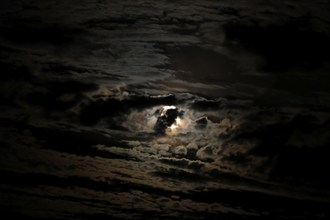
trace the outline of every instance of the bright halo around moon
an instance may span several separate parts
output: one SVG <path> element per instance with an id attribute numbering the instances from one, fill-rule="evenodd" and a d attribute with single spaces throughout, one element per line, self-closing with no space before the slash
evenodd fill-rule
<path id="1" fill-rule="evenodd" d="M 122 125 L 132 131 L 148 132 L 163 136 L 164 135 L 171 135 L 169 136 L 184 134 L 190 131 L 195 124 L 192 118 L 194 118 L 193 113 L 189 109 L 171 105 L 165 106 L 157 106 L 147 109 L 143 111 L 135 111 L 131 112 L 127 119 Z"/>
<path id="2" fill-rule="evenodd" d="M 177 131 L 180 127 L 181 123 L 181 119 L 180 118 L 176 118 L 175 123 L 172 124 L 169 128 L 171 133 L 176 134 Z"/>
<path id="3" fill-rule="evenodd" d="M 177 109 L 177 107 L 172 105 L 173 106 L 163 106 L 162 109 L 161 116 L 165 115 L 167 111 L 167 110 L 172 109 Z"/>
<path id="4" fill-rule="evenodd" d="M 187 116 L 187 110 L 179 109 L 178 107 L 174 106 L 163 106 L 163 110 L 162 111 L 161 116 L 167 116 L 169 120 L 168 121 L 169 123 L 166 129 L 166 134 L 169 135 L 176 135 L 181 133 L 185 133 L 190 123 L 190 121 Z M 169 114 L 168 114 L 168 110 L 171 110 L 175 113 Z M 173 120 L 169 117 L 174 117 L 174 120 Z"/>
<path id="5" fill-rule="evenodd" d="M 157 120 L 154 127 L 155 131 L 159 134 L 175 135 L 182 132 L 185 127 L 186 127 L 187 123 L 185 117 L 185 110 L 179 108 L 175 106 L 162 106 L 162 108 L 155 112 L 158 112 Z"/>

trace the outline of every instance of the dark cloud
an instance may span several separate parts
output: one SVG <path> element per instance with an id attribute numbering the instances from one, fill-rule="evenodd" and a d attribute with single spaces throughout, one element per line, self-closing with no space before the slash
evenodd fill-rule
<path id="1" fill-rule="evenodd" d="M 172 181 L 176 182 L 177 181 L 182 182 L 180 181 L 189 182 L 198 182 L 200 183 L 204 181 L 207 181 L 208 178 L 200 174 L 196 173 L 186 172 L 187 171 L 171 168 L 169 170 L 165 171 L 157 171 L 152 174 L 161 177 L 162 179 L 166 179 L 166 181 Z"/>
<path id="2" fill-rule="evenodd" d="M 45 148 L 55 149 L 55 150 L 74 154 L 79 155 L 83 155 L 96 156 L 108 158 L 123 158 L 119 155 L 106 151 L 101 151 L 92 146 L 98 145 L 115 146 L 128 147 L 126 144 L 107 136 L 98 133 L 85 131 L 79 132 L 70 131 L 66 130 L 60 130 L 48 128 L 44 128 L 32 127 L 31 130 L 35 138 L 41 142 L 42 142 L 41 146 Z"/>
<path id="3" fill-rule="evenodd" d="M 283 119 L 274 123 L 267 124 L 264 120 L 262 124 L 262 119 L 268 117 L 259 113 L 260 114 L 252 117 L 248 117 L 246 122 L 241 125 L 240 127 L 233 131 L 231 137 L 224 142 L 223 149 L 220 153 L 225 161 L 229 161 L 241 166 L 250 166 L 258 161 L 253 157 L 259 157 L 262 163 L 255 167 L 255 172 L 266 172 L 269 177 L 279 180 L 291 181 L 292 179 L 300 179 L 299 184 L 311 184 L 317 182 L 322 179 L 322 182 L 327 182 L 328 178 L 324 176 L 325 169 L 328 165 L 327 160 L 324 155 L 327 155 L 325 139 L 318 146 L 314 140 L 312 146 L 307 144 L 302 146 L 300 140 L 294 137 L 303 132 L 306 135 L 315 131 L 321 132 L 327 125 L 323 123 L 319 123 L 314 115 L 306 114 L 299 114 L 295 115 L 290 119 Z M 245 148 L 233 148 L 233 143 L 243 146 L 245 142 Z M 268 112 L 270 115 L 275 113 Z"/>
<path id="4" fill-rule="evenodd" d="M 200 47 L 194 46 L 186 46 L 184 47 L 172 48 L 166 49 L 166 53 L 168 54 L 172 61 L 171 68 L 180 72 L 180 78 L 186 80 L 194 82 L 200 82 L 215 83 L 219 81 L 226 79 L 227 81 L 230 75 L 239 71 L 239 68 L 236 64 L 234 60 L 224 54 L 218 53 L 212 50 L 208 50 Z"/>
<path id="5" fill-rule="evenodd" d="M 79 34 L 79 30 L 73 30 L 65 28 L 57 27 L 49 27 L 43 28 L 29 27 L 22 26 L 18 27 L 11 27 L 9 28 L 5 27 L 1 27 L 2 31 L 2 36 L 7 39 L 16 43 L 30 44 L 37 43 L 37 44 L 44 43 L 48 43 L 56 45 L 67 45 L 73 42 L 73 36 Z M 24 38 L 20 37 L 24 34 Z"/>
<path id="6" fill-rule="evenodd" d="M 318 30 L 313 27 L 312 21 L 312 17 L 307 16 L 289 20 L 284 24 L 273 24 L 265 26 L 261 25 L 259 20 L 246 21 L 245 19 L 231 22 L 224 25 L 224 30 L 226 34 L 226 39 L 225 44 L 231 44 L 238 43 L 247 49 L 261 54 L 265 60 L 265 64 L 261 65 L 260 68 L 265 71 L 278 72 L 290 69 L 297 68 L 301 70 L 312 70 L 320 67 L 323 62 L 329 59 L 329 55 L 328 52 L 330 47 L 329 42 L 329 36 L 324 32 Z"/>
<path id="7" fill-rule="evenodd" d="M 208 121 L 207 117 L 202 117 L 196 120 L 196 128 L 200 128 L 201 129 L 206 127 L 208 122 Z"/>
<path id="8" fill-rule="evenodd" d="M 30 93 L 27 97 L 27 101 L 31 104 L 37 105 L 41 106 L 45 108 L 49 111 L 60 110 L 64 110 L 74 106 L 81 102 L 83 98 L 83 93 L 88 91 L 97 89 L 97 85 L 93 84 L 75 81 L 54 81 L 50 82 L 44 82 L 36 83 L 36 87 L 40 86 L 41 88 L 44 87 L 44 91 L 37 91 Z"/>
<path id="9" fill-rule="evenodd" d="M 211 100 L 196 100 L 192 103 L 191 108 L 198 110 L 206 111 L 207 110 L 214 110 L 219 109 L 221 105 L 221 101 Z"/>
<path id="10" fill-rule="evenodd" d="M 128 114 L 132 110 L 141 109 L 154 106 L 160 105 L 173 105 L 177 102 L 175 96 L 170 94 L 165 96 L 147 96 L 131 95 L 126 99 L 120 100 L 116 98 L 109 98 L 106 100 L 100 100 L 94 101 L 87 105 L 87 106 L 82 108 L 81 115 L 81 119 L 83 123 L 90 125 L 97 123 L 101 118 L 107 117 L 111 118 L 122 115 L 125 113 Z"/>
<path id="11" fill-rule="evenodd" d="M 118 17 L 110 17 L 98 19 L 92 19 L 88 21 L 84 22 L 84 26 L 85 25 L 90 28 L 100 28 L 110 30 L 118 29 L 122 29 L 133 26 L 135 24 L 138 22 L 138 19 L 134 17 L 131 17 L 128 15 L 124 16 Z"/>
<path id="12" fill-rule="evenodd" d="M 327 176 L 329 135 L 329 53 L 329 5 L 322 1 L 294 1 L 266 3 L 256 0 L 245 2 L 209 1 L 169 1 L 163 2 L 147 1 L 80 1 L 76 4 L 66 1 L 32 1 L 5 1 L 0 8 L 0 68 L 1 72 L 0 95 L 0 209 L 3 214 L 31 219 L 110 219 L 248 219 L 252 218 L 299 219 L 327 219 L 329 214 L 329 180 Z"/>
<path id="13" fill-rule="evenodd" d="M 32 75 L 29 69 L 25 66 L 21 66 L 19 65 L 6 62 L 1 62 L 0 65 L 1 72 L 5 74 L 1 74 L 1 81 L 2 83 L 10 80 L 30 80 L 32 77 Z"/>

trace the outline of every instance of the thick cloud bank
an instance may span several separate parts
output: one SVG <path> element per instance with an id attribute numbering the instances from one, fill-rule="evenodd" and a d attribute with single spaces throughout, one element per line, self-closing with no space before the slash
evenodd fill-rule
<path id="1" fill-rule="evenodd" d="M 329 4 L 325 1 L 293 1 L 265 3 L 257 0 L 247 3 L 240 1 L 166 1 L 162 2 L 145 0 L 131 1 L 2 1 L 0 9 L 0 146 L 0 201 L 1 219 L 21 218 L 26 219 L 181 219 L 329 219 L 330 179 L 328 175 L 330 144 L 329 38 Z"/>

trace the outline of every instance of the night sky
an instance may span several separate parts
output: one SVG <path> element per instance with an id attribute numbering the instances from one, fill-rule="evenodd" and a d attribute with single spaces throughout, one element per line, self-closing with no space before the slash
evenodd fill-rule
<path id="1" fill-rule="evenodd" d="M 107 0 L 2 0 L 0 4 L 0 219 L 102 219 L 330 219 L 330 3 L 326 0 L 293 0 L 281 1 L 243 0 Z"/>

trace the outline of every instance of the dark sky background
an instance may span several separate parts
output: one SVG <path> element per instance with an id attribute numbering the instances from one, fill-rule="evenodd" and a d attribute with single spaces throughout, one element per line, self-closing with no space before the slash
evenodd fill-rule
<path id="1" fill-rule="evenodd" d="M 0 12 L 0 219 L 7 219 L 115 219 L 330 219 L 330 210 L 330 4 L 325 0 L 280 1 L 178 0 L 155 1 L 151 0 L 1 0 Z"/>

